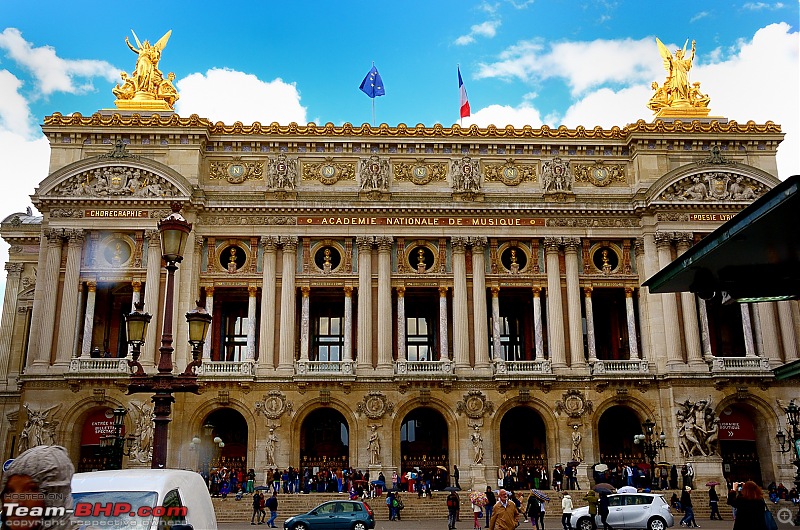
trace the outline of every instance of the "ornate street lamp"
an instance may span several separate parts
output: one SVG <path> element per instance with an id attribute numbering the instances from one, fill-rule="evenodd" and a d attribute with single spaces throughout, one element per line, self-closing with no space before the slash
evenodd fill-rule
<path id="1" fill-rule="evenodd" d="M 208 329 L 212 321 L 212 317 L 198 301 L 196 303 L 197 307 L 193 310 L 186 313 L 186 319 L 188 323 L 189 333 L 189 342 L 192 346 L 192 350 L 193 360 L 186 368 L 183 375 L 191 375 L 196 374 L 196 368 L 200 367 L 202 363 L 201 354 L 202 356 L 202 349 Z"/>
<path id="2" fill-rule="evenodd" d="M 794 481 L 796 488 L 800 489 L 800 408 L 796 405 L 794 399 L 783 409 L 786 414 L 787 430 L 786 435 L 781 429 L 777 432 L 776 436 L 779 446 L 779 453 L 792 453 L 792 463 L 797 469 Z M 794 526 L 800 526 L 800 509 L 794 518 Z"/>
<path id="3" fill-rule="evenodd" d="M 173 369 L 172 325 L 174 305 L 174 274 L 182 260 L 186 242 L 193 226 L 180 215 L 180 204 L 173 202 L 171 214 L 157 224 L 160 234 L 162 257 L 166 263 L 165 267 L 168 271 L 165 304 L 159 362 L 156 374 L 147 375 L 140 371 L 131 375 L 127 393 L 154 393 L 152 400 L 154 404 L 154 435 L 153 440 L 152 469 L 166 468 L 168 432 L 173 394 L 179 392 L 189 392 L 198 393 L 197 376 L 191 371 L 176 376 L 172 373 Z"/>
<path id="4" fill-rule="evenodd" d="M 634 444 L 642 446 L 643 453 L 648 459 L 650 463 L 651 482 L 651 486 L 657 485 L 657 480 L 655 472 L 655 462 L 658 455 L 659 449 L 666 447 L 666 436 L 663 431 L 656 436 L 655 429 L 655 423 L 648 418 L 642 424 L 644 434 L 640 434 L 634 435 Z"/>
<path id="5" fill-rule="evenodd" d="M 136 302 L 134 305 L 134 311 L 125 315 L 126 334 L 128 341 L 132 348 L 132 360 L 128 360 L 128 364 L 133 374 L 140 376 L 146 375 L 139 361 L 141 347 L 146 337 L 147 329 L 153 315 L 143 312 L 144 302 Z"/>

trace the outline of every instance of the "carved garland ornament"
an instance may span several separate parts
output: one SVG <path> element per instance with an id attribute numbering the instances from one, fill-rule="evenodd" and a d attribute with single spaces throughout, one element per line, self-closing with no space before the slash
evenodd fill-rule
<path id="1" fill-rule="evenodd" d="M 256 414 L 263 414 L 268 420 L 278 420 L 285 412 L 290 415 L 293 407 L 292 403 L 287 400 L 285 395 L 279 391 L 272 391 L 264 396 L 262 400 L 255 403 Z"/>
<path id="2" fill-rule="evenodd" d="M 589 182 L 596 186 L 601 187 L 607 186 L 613 182 L 625 182 L 624 166 L 620 164 L 614 164 L 606 165 L 600 160 L 593 164 L 575 164 L 574 168 L 575 178 L 575 182 Z"/>
<path id="3" fill-rule="evenodd" d="M 510 157 L 505 164 L 486 164 L 484 169 L 485 179 L 488 182 L 501 182 L 508 186 L 516 186 L 524 182 L 536 182 L 537 179 L 535 166 L 531 165 L 517 164 Z"/>
<path id="4" fill-rule="evenodd" d="M 365 415 L 369 418 L 374 420 L 382 418 L 386 414 L 392 414 L 394 410 L 394 404 L 388 401 L 385 395 L 380 392 L 371 392 L 365 396 L 362 401 L 357 404 L 357 412 Z"/>
<path id="5" fill-rule="evenodd" d="M 263 175 L 264 163 L 256 161 L 248 162 L 243 162 L 241 157 L 235 157 L 230 161 L 219 161 L 210 163 L 209 180 L 226 180 L 230 183 L 236 184 L 245 182 L 247 180 L 263 180 Z"/>
<path id="6" fill-rule="evenodd" d="M 465 413 L 469 419 L 479 419 L 486 415 L 490 415 L 494 413 L 494 404 L 484 396 L 482 392 L 477 390 L 472 390 L 463 396 L 462 400 L 456 403 L 456 412 L 460 415 Z"/>
<path id="7" fill-rule="evenodd" d="M 447 174 L 447 164 L 443 163 L 426 163 L 424 159 L 418 159 L 414 162 L 399 162 L 394 164 L 394 179 L 397 181 L 409 181 L 416 185 L 424 185 L 434 181 L 445 181 Z"/>
<path id="8" fill-rule="evenodd" d="M 555 409 L 557 413 L 564 413 L 573 418 L 578 418 L 586 413 L 591 414 L 593 410 L 593 405 L 591 401 L 585 399 L 581 391 L 573 389 L 563 393 L 562 400 L 555 403 Z"/>
<path id="9" fill-rule="evenodd" d="M 341 180 L 355 180 L 355 163 L 337 162 L 331 157 L 326 157 L 324 162 L 312 163 L 308 162 L 302 164 L 302 176 L 303 180 L 317 180 L 323 184 L 328 185 L 332 185 Z"/>

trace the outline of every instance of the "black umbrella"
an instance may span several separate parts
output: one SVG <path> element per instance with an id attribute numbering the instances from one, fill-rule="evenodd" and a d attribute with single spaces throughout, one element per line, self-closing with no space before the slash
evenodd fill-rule
<path id="1" fill-rule="evenodd" d="M 267 490 L 272 489 L 268 486 L 258 486 L 253 489 L 258 490 L 260 491 L 263 490 Z"/>
<path id="2" fill-rule="evenodd" d="M 613 493 L 616 491 L 614 487 L 610 484 L 606 483 L 599 483 L 597 484 L 596 484 L 594 488 L 593 488 L 595 492 L 602 493 Z"/>
<path id="3" fill-rule="evenodd" d="M 451 492 L 460 491 L 460 488 L 459 488 L 452 486 L 447 486 L 449 487 L 445 487 L 444 490 L 447 491 Z"/>

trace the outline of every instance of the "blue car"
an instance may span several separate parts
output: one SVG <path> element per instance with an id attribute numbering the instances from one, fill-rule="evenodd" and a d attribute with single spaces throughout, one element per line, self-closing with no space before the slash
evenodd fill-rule
<path id="1" fill-rule="evenodd" d="M 368 530 L 375 528 L 375 523 L 373 511 L 366 503 L 360 501 L 338 500 L 323 503 L 306 513 L 288 518 L 284 523 L 284 530 Z"/>

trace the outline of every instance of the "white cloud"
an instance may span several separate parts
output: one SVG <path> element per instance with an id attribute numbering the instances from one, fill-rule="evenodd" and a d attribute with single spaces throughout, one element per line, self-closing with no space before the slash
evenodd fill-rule
<path id="1" fill-rule="evenodd" d="M 706 11 L 701 11 L 693 16 L 692 18 L 691 16 L 690 22 L 693 23 L 706 17 L 710 16 L 710 13 Z"/>
<path id="2" fill-rule="evenodd" d="M 22 135 L 27 136 L 32 133 L 32 118 L 27 100 L 18 92 L 24 83 L 11 73 L 6 70 L 0 70 L 0 130 L 5 130 L 16 131 Z"/>
<path id="3" fill-rule="evenodd" d="M 489 125 L 495 125 L 502 128 L 509 124 L 519 128 L 528 125 L 535 127 L 542 126 L 543 122 L 540 112 L 527 102 L 523 102 L 522 104 L 516 107 L 505 105 L 490 105 L 479 110 L 463 120 L 465 127 L 469 125 L 475 124 L 481 127 L 486 127 Z"/>
<path id="4" fill-rule="evenodd" d="M 741 6 L 745 9 L 750 10 L 762 10 L 764 9 L 773 10 L 781 9 L 786 6 L 781 2 L 777 2 L 773 4 L 771 4 L 764 2 L 749 2 Z"/>
<path id="5" fill-rule="evenodd" d="M 501 24 L 501 20 L 492 20 L 471 26 L 469 34 L 463 35 L 457 38 L 454 42 L 457 45 L 464 45 L 469 44 L 475 41 L 475 37 L 478 36 L 488 38 L 492 38 L 496 35 L 497 29 Z"/>
<path id="6" fill-rule="evenodd" d="M 262 81 L 254 75 L 228 69 L 213 68 L 205 73 L 194 73 L 182 79 L 176 84 L 181 98 L 176 105 L 176 111 L 182 115 L 198 114 L 215 122 L 220 121 L 231 124 L 238 120 L 248 125 L 256 121 L 264 124 L 275 122 L 286 124 L 293 122 L 306 124 L 306 108 L 300 104 L 300 95 L 294 83 L 287 83 L 278 78 L 272 81 Z"/>
<path id="7" fill-rule="evenodd" d="M 101 77 L 110 81 L 118 78 L 119 70 L 108 62 L 95 60 L 69 60 L 58 57 L 54 48 L 48 46 L 34 47 L 22 37 L 21 32 L 15 28 L 6 28 L 0 35 L 0 49 L 4 49 L 10 58 L 24 68 L 30 71 L 36 82 L 37 87 L 44 96 L 58 91 L 77 94 L 93 90 L 91 79 L 95 77 Z"/>

